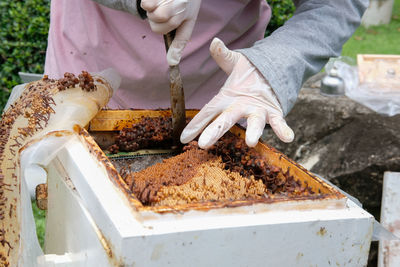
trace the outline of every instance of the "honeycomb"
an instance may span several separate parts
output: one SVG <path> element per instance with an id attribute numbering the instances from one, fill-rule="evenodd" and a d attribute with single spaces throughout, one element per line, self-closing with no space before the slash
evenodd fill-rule
<path id="1" fill-rule="evenodd" d="M 184 147 L 181 153 L 139 171 L 124 171 L 121 176 L 134 194 L 144 205 L 153 206 L 172 206 L 193 203 L 244 200 L 252 200 L 266 198 L 309 196 L 317 196 L 322 194 L 313 190 L 307 183 L 294 178 L 289 169 L 284 172 L 281 168 L 268 164 L 268 160 L 253 148 L 248 147 L 242 139 L 228 132 L 213 146 L 207 150 L 199 149 L 196 140 Z M 143 129 L 147 126 L 142 122 L 148 122 L 148 117 L 129 129 L 123 129 L 117 140 L 122 140 L 126 145 L 118 147 L 129 147 L 129 141 L 126 133 L 134 131 L 136 138 L 138 133 L 145 132 L 146 138 L 154 139 L 150 131 L 136 130 L 139 128 Z M 157 137 L 157 142 L 162 141 L 159 136 L 168 136 L 160 134 L 160 129 L 165 129 L 169 132 L 166 122 L 171 121 L 168 119 L 156 118 L 147 129 L 155 129 L 154 133 Z M 140 136 L 141 143 L 146 143 L 143 136 Z M 117 146 L 113 145 L 112 149 L 116 151 Z M 158 127 L 156 123 L 160 123 L 163 127 Z"/>

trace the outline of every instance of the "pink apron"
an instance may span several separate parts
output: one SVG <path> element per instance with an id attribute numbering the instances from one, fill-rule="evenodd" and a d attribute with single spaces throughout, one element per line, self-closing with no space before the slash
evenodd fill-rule
<path id="1" fill-rule="evenodd" d="M 116 69 L 122 77 L 122 84 L 109 103 L 109 108 L 166 108 L 170 106 L 169 93 L 168 66 L 166 60 L 166 54 L 162 35 L 152 33 L 148 22 L 129 13 L 108 8 L 90 0 L 53 0 L 51 4 L 51 20 L 46 57 L 45 72 L 49 77 L 58 78 L 65 72 L 79 73 L 83 70 L 94 72 L 111 67 Z M 214 36 L 223 40 L 230 49 L 236 49 L 249 47 L 256 41 L 262 39 L 271 14 L 270 9 L 264 0 L 203 0 L 197 21 L 191 39 L 185 48 L 180 66 L 185 93 L 186 108 L 200 108 L 208 102 L 220 89 L 227 77 L 217 66 L 209 54 L 209 45 Z"/>

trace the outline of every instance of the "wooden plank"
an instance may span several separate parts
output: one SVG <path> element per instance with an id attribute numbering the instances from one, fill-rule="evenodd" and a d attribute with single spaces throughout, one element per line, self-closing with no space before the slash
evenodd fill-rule
<path id="1" fill-rule="evenodd" d="M 160 117 L 171 116 L 171 110 L 101 110 L 92 120 L 89 125 L 88 130 L 91 131 L 115 131 L 123 129 L 125 127 L 130 127 L 134 123 L 140 121 L 143 116 L 150 117 Z M 190 118 L 195 116 L 198 112 L 198 110 L 186 110 L 186 116 Z"/>
<path id="2" fill-rule="evenodd" d="M 383 188 L 381 210 L 381 224 L 387 229 L 395 235 L 400 237 L 400 172 L 385 172 L 384 175 Z M 400 266 L 400 241 L 381 241 L 379 245 L 378 264 L 379 267 L 396 267 Z"/>
<path id="3" fill-rule="evenodd" d="M 400 55 L 381 55 L 359 54 L 357 56 L 357 60 L 359 79 L 360 84 L 367 83 L 377 84 L 376 88 L 389 88 L 393 90 L 400 90 Z"/>

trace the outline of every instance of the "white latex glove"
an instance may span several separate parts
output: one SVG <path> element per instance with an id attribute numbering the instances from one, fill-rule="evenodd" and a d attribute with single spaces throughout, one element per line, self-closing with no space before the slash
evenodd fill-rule
<path id="1" fill-rule="evenodd" d="M 177 30 L 175 37 L 167 53 L 167 60 L 169 65 L 172 66 L 177 65 L 180 61 L 183 50 L 190 38 L 200 9 L 201 0 L 141 0 L 141 7 L 147 12 L 147 16 L 152 30 L 156 33 L 165 34 L 175 29 Z"/>
<path id="2" fill-rule="evenodd" d="M 265 79 L 253 65 L 240 53 L 229 50 L 220 39 L 214 38 L 210 46 L 210 51 L 212 56 L 216 62 L 229 76 L 221 90 L 209 103 L 205 105 L 186 127 L 181 134 L 181 143 L 188 143 L 196 137 L 203 131 L 199 139 L 198 143 L 201 148 L 209 148 L 240 119 L 244 117 L 247 118 L 246 142 L 248 146 L 253 147 L 257 144 L 258 140 L 262 134 L 266 123 L 269 123 L 277 136 L 284 142 L 291 142 L 294 138 L 294 134 L 292 130 L 286 123 L 283 117 L 282 109 L 276 96 Z M 204 131 L 202 130 L 217 116 L 218 116 Z"/>

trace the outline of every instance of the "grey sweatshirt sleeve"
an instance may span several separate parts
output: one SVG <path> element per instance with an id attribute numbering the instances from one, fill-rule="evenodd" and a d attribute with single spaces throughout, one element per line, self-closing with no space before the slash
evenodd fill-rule
<path id="1" fill-rule="evenodd" d="M 278 29 L 270 36 L 258 41 L 250 48 L 238 50 L 251 61 L 268 81 L 278 98 L 282 107 L 285 117 L 292 108 L 297 98 L 298 93 L 303 83 L 311 76 L 320 71 L 330 57 L 336 57 L 340 55 L 342 46 L 360 24 L 361 18 L 368 4 L 369 0 L 295 0 L 296 11 L 291 19 Z"/>
<path id="2" fill-rule="evenodd" d="M 114 9 L 128 12 L 135 15 L 139 16 L 136 6 L 136 0 L 93 0 L 93 1 L 103 5 L 110 8 Z"/>

